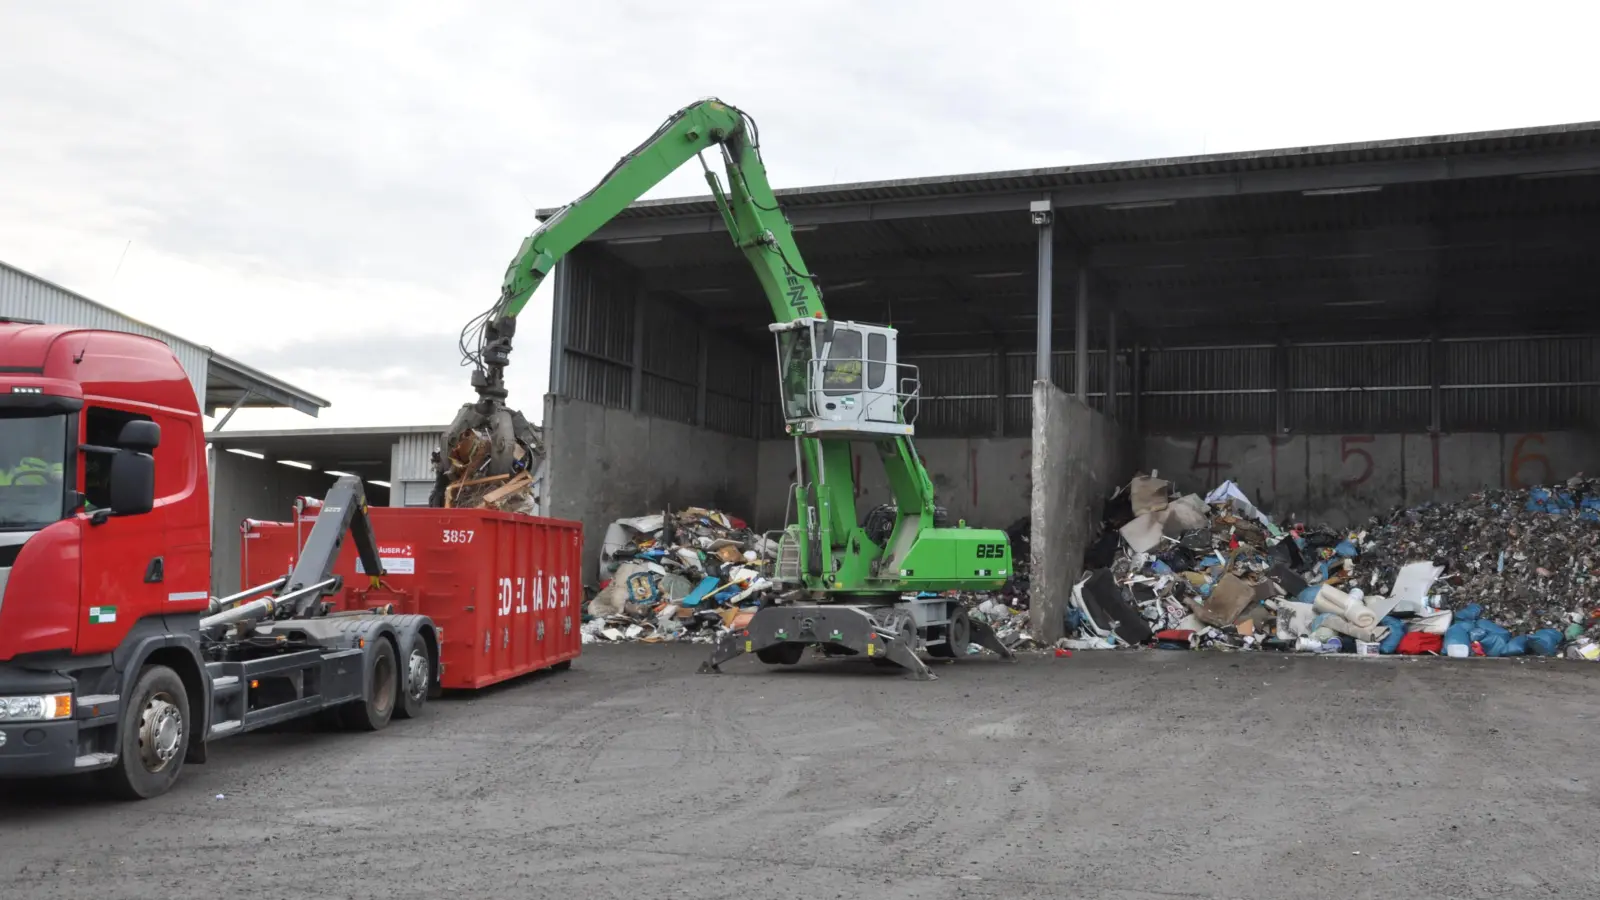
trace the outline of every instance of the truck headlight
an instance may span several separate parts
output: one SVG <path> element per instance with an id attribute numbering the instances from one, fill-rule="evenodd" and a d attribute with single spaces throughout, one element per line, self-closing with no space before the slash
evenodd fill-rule
<path id="1" fill-rule="evenodd" d="M 64 694 L 0 697 L 0 722 L 52 721 L 72 718 L 72 696 L 69 692 Z"/>

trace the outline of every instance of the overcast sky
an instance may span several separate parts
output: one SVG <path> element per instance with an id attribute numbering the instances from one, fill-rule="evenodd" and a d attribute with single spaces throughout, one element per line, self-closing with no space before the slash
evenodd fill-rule
<path id="1" fill-rule="evenodd" d="M 775 186 L 921 176 L 1600 120 L 1592 49 L 1600 8 L 1569 1 L 1468 6 L 1418 2 L 1270 3 L 817 0 L 648 2 L 539 0 L 221 3 L 168 0 L 92 4 L 0 1 L 0 259 L 286 379 L 334 402 L 319 420 L 287 411 L 240 413 L 228 428 L 443 424 L 471 394 L 455 348 L 460 326 L 494 300 L 506 266 L 540 209 L 577 196 L 676 107 L 715 94 L 756 116 Z M 512 367 L 513 402 L 537 419 L 547 379 L 548 286 L 529 309 Z M 683 170 L 647 197 L 703 193 L 699 171 Z"/>

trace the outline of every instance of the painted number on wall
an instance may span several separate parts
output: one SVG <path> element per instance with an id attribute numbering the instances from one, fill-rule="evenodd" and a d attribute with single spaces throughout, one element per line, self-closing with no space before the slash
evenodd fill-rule
<path id="1" fill-rule="evenodd" d="M 1514 445 L 1508 466 L 1507 481 L 1512 488 L 1521 489 L 1534 485 L 1552 481 L 1552 470 L 1547 456 L 1542 453 L 1526 452 L 1525 448 L 1531 441 L 1541 447 L 1545 446 L 1545 437 L 1541 432 L 1522 435 Z M 1536 464 L 1539 468 L 1530 474 L 1535 476 L 1532 480 L 1524 479 L 1524 468 L 1531 464 Z"/>
<path id="2" fill-rule="evenodd" d="M 1349 487 L 1354 487 L 1367 481 L 1373 473 L 1374 461 L 1370 451 L 1359 445 L 1372 444 L 1376 438 L 1371 435 L 1345 435 L 1341 437 L 1341 464 L 1347 464 L 1353 458 L 1359 460 L 1359 473 L 1354 476 L 1343 479 L 1343 484 Z"/>
<path id="3" fill-rule="evenodd" d="M 1209 437 L 1210 447 L 1209 458 L 1203 456 L 1208 437 L 1202 436 L 1196 440 L 1190 470 L 1207 472 L 1206 483 L 1212 485 L 1220 484 L 1224 479 L 1218 476 L 1223 469 L 1231 468 L 1231 464 L 1219 461 L 1219 438 L 1213 434 Z"/>

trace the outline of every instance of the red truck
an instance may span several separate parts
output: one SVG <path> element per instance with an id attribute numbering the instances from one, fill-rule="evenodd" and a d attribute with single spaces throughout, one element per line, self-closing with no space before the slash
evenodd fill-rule
<path id="1" fill-rule="evenodd" d="M 382 730 L 394 716 L 414 717 L 439 689 L 440 636 L 430 617 L 379 609 L 334 609 L 345 579 L 333 570 L 348 537 L 374 585 L 384 571 L 359 478 L 344 477 L 335 482 L 290 571 L 264 584 L 220 600 L 210 595 L 210 519 L 205 430 L 194 388 L 169 346 L 134 334 L 0 318 L 0 779 L 94 773 L 117 795 L 134 799 L 156 796 L 172 786 L 185 762 L 203 763 L 210 741 L 312 714 L 360 730 Z"/>

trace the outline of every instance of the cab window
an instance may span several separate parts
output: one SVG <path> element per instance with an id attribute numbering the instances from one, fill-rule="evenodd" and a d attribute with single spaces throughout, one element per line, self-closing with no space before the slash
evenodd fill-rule
<path id="1" fill-rule="evenodd" d="M 124 425 L 132 421 L 151 421 L 151 417 L 136 413 L 103 407 L 90 407 L 84 411 L 84 443 L 100 447 L 114 448 Z M 84 493 L 91 510 L 110 508 L 109 483 L 111 454 L 97 452 L 85 452 L 83 456 L 84 478 Z"/>

